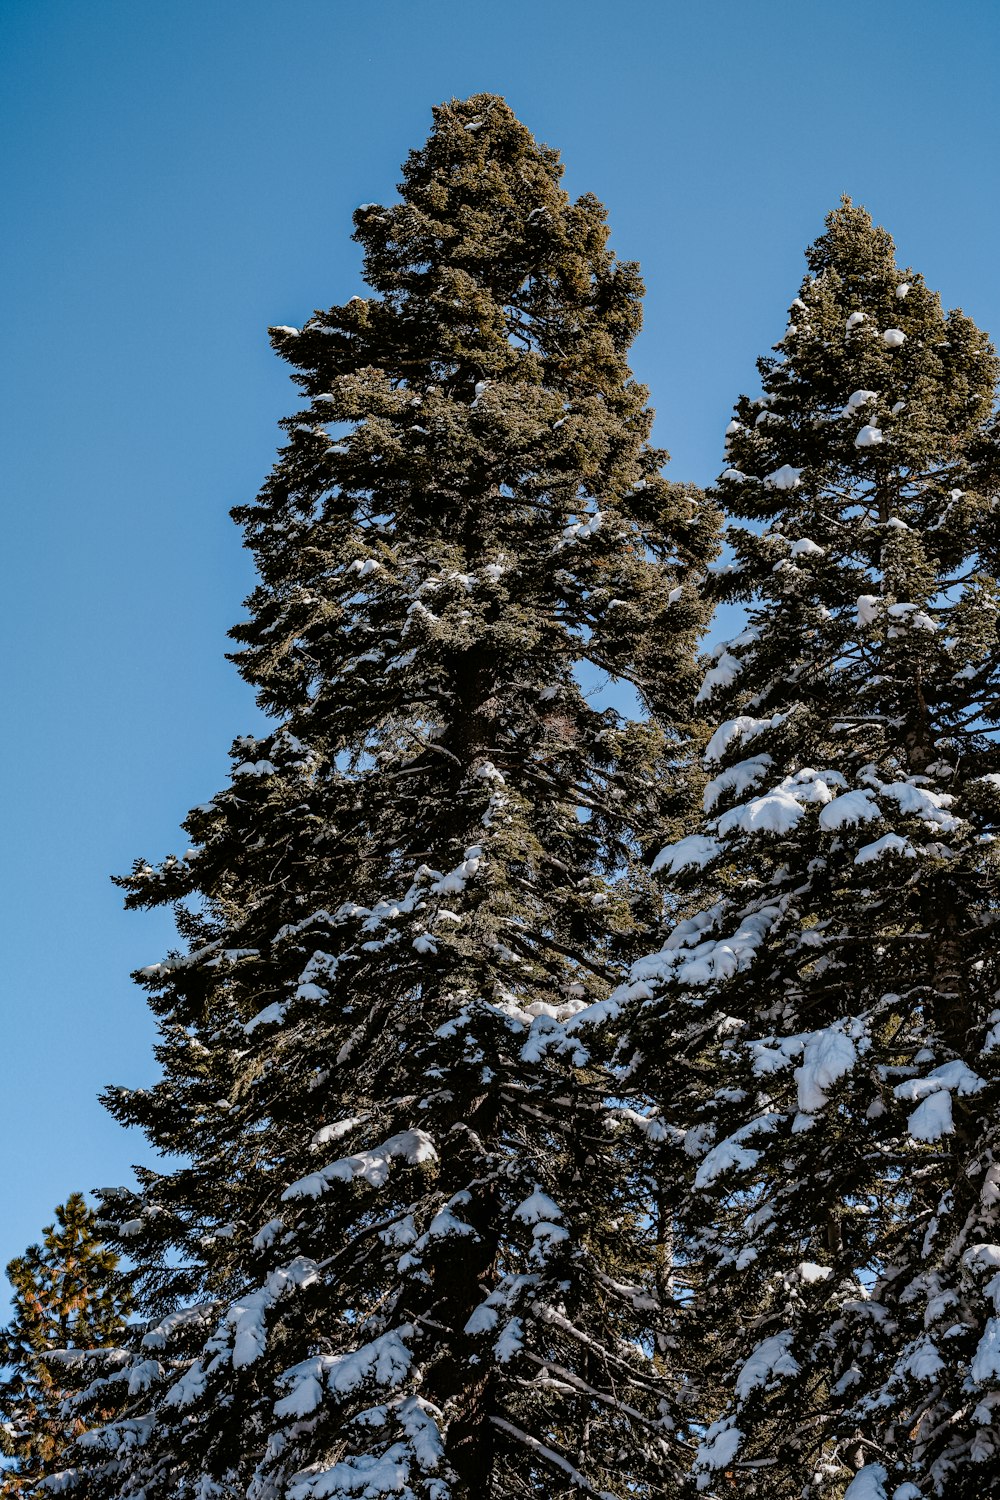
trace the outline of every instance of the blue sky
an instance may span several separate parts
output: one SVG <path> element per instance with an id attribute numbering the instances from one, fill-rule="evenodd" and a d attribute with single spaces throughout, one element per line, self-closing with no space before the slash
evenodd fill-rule
<path id="1" fill-rule="evenodd" d="M 0 17 L 0 138 L 7 228 L 0 250 L 5 347 L 0 443 L 5 503 L 2 594 L 6 727 L 2 742 L 7 848 L 0 872 L 4 957 L 0 987 L 4 1067 L 0 1104 L 0 1265 L 25 1246 L 71 1189 L 124 1181 L 131 1161 L 152 1159 L 142 1139 L 126 1137 L 95 1101 L 104 1082 L 143 1083 L 153 1078 L 152 1030 L 129 970 L 162 956 L 172 936 L 168 917 L 124 914 L 108 875 L 182 846 L 179 818 L 223 785 L 231 737 L 256 725 L 256 709 L 222 654 L 252 577 L 227 509 L 255 492 L 269 466 L 294 390 L 265 340 L 268 323 L 292 323 L 359 290 L 359 255 L 349 236 L 356 203 L 390 198 L 404 154 L 426 136 L 433 102 L 485 90 L 503 93 L 536 135 L 563 151 L 570 192 L 595 191 L 609 206 L 615 248 L 642 263 L 649 291 L 634 367 L 651 389 L 672 477 L 707 482 L 717 473 L 731 402 L 754 383 L 754 358 L 779 337 L 803 268 L 802 251 L 845 191 L 895 233 L 901 256 L 988 329 L 999 330 L 996 79 L 1000 57 L 1000 9 L 982 1 L 622 0 L 172 0 L 163 6 L 111 0 L 2 0 Z"/>

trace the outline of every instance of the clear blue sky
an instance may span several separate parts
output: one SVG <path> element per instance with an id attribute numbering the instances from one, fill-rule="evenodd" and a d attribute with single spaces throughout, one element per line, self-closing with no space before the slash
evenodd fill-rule
<path id="1" fill-rule="evenodd" d="M 651 387 L 674 477 L 706 482 L 720 470 L 721 436 L 735 395 L 754 386 L 754 358 L 779 337 L 802 271 L 802 251 L 844 191 L 863 201 L 896 236 L 901 255 L 984 326 L 1000 333 L 996 97 L 1000 57 L 1000 9 L 984 0 L 616 0 L 85 0 L 0 0 L 0 145 L 4 181 L 2 401 L 5 856 L 1 868 L 3 1067 L 0 1095 L 0 1264 L 24 1247 L 71 1189 L 125 1180 L 131 1160 L 150 1159 L 145 1143 L 120 1131 L 95 1101 L 103 1083 L 150 1081 L 152 1029 L 128 971 L 163 955 L 172 936 L 165 916 L 124 915 L 108 875 L 181 846 L 179 818 L 223 785 L 230 738 L 256 724 L 255 708 L 222 653 L 252 579 L 227 507 L 252 495 L 267 470 L 294 392 L 264 336 L 268 323 L 294 323 L 360 289 L 349 216 L 358 202 L 389 198 L 406 151 L 426 137 L 433 102 L 484 90 L 503 93 L 535 134 L 564 152 L 570 191 L 594 190 L 609 205 L 615 248 L 642 263 L 650 293 L 634 368 Z"/>

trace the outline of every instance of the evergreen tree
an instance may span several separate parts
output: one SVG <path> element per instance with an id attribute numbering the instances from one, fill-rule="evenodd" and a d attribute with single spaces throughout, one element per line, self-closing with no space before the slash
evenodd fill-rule
<path id="1" fill-rule="evenodd" d="M 13 1463 L 0 1474 L 0 1496 L 17 1496 L 61 1466 L 60 1461 L 83 1425 L 65 1406 L 76 1386 L 75 1371 L 82 1362 L 81 1351 L 104 1351 L 93 1356 L 112 1371 L 117 1361 L 114 1347 L 126 1329 L 129 1299 L 117 1270 L 118 1258 L 99 1240 L 94 1215 L 79 1192 L 55 1209 L 56 1222 L 43 1230 L 43 1245 L 33 1245 L 6 1267 L 14 1291 L 12 1320 L 0 1332 L 0 1367 L 7 1372 L 0 1379 L 0 1452 Z M 113 1380 L 106 1388 L 102 1404 L 109 1416 L 118 1403 Z"/>
<path id="2" fill-rule="evenodd" d="M 438 108 L 429 142 L 408 159 L 397 205 L 360 207 L 354 220 L 372 292 L 271 334 L 307 401 L 257 502 L 236 510 L 261 574 L 235 659 L 275 728 L 235 744 L 231 785 L 186 820 L 192 848 L 156 868 L 140 862 L 126 883 L 132 906 L 175 903 L 187 950 L 142 973 L 161 1026 L 162 1079 L 152 1090 L 112 1090 L 111 1110 L 189 1164 L 103 1196 L 107 1232 L 146 1269 L 142 1297 L 152 1319 L 129 1368 L 136 1400 L 124 1418 L 89 1431 L 68 1484 L 91 1496 L 316 1500 L 387 1494 L 418 1500 L 668 1495 L 688 1456 L 672 1400 L 684 1373 L 667 1356 L 673 1323 L 646 1185 L 628 1147 L 651 1123 L 610 1096 L 599 1026 L 588 1049 L 562 1022 L 600 1004 L 648 938 L 659 900 L 643 864 L 691 796 L 680 757 L 695 686 L 693 645 L 706 613 L 694 582 L 714 550 L 715 516 L 694 491 L 664 481 L 645 392 L 625 361 L 640 322 L 640 274 L 609 252 L 604 210 L 592 196 L 567 199 L 556 152 L 537 144 L 500 98 L 482 96 Z M 590 704 L 580 676 L 593 669 L 635 686 L 650 712 L 636 722 Z"/>
<path id="3" fill-rule="evenodd" d="M 726 437 L 729 462 L 716 492 L 737 519 L 717 593 L 746 607 L 747 627 L 718 652 L 698 694 L 718 718 L 706 755 L 705 819 L 656 861 L 689 893 L 684 919 L 632 975 L 656 994 L 636 1021 L 646 1087 L 685 1137 L 690 1184 L 678 1209 L 688 1252 L 707 1266 L 704 1335 L 724 1400 L 701 1442 L 697 1484 L 720 1495 L 897 1500 L 985 1496 L 1000 1482 L 1000 1251 L 998 869 L 995 843 L 1000 817 L 998 586 L 1000 560 L 992 406 L 998 363 L 986 338 L 961 312 L 946 312 L 918 274 L 896 268 L 892 239 L 847 199 L 807 255 L 809 269 L 774 357 L 761 360 L 762 398 L 741 398 Z"/>

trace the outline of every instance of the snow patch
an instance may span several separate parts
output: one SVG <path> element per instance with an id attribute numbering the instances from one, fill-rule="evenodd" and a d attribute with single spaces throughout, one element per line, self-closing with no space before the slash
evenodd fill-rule
<path id="1" fill-rule="evenodd" d="M 978 1345 L 970 1367 L 970 1377 L 975 1384 L 982 1384 L 995 1381 L 1000 1375 L 1000 1318 L 990 1317 Z"/>
<path id="2" fill-rule="evenodd" d="M 883 601 L 876 595 L 865 594 L 858 597 L 856 604 L 858 625 L 863 627 L 875 623 Z"/>
<path id="3" fill-rule="evenodd" d="M 293 1183 L 282 1195 L 283 1202 L 305 1197 L 319 1198 L 335 1180 L 350 1181 L 360 1177 L 376 1189 L 383 1186 L 389 1175 L 391 1160 L 398 1158 L 410 1165 L 420 1165 L 437 1160 L 437 1152 L 432 1140 L 424 1131 L 417 1129 L 401 1132 L 374 1148 L 336 1161 L 320 1171 L 309 1175 Z"/>
<path id="4" fill-rule="evenodd" d="M 878 861 L 888 854 L 896 854 L 908 858 L 916 858 L 916 851 L 907 839 L 895 833 L 889 833 L 877 840 L 862 847 L 855 856 L 854 863 L 858 865 Z"/>
<path id="5" fill-rule="evenodd" d="M 802 1064 L 794 1073 L 798 1088 L 798 1106 L 801 1113 L 810 1115 L 822 1109 L 827 1103 L 827 1090 L 852 1069 L 857 1059 L 857 1050 L 854 1042 L 841 1027 L 831 1026 L 810 1035 L 805 1043 Z"/>
<path id="6" fill-rule="evenodd" d="M 704 868 L 723 848 L 716 839 L 702 835 L 691 835 L 661 850 L 652 863 L 651 872 L 656 873 L 664 870 L 671 875 L 690 867 Z"/>
<path id="7" fill-rule="evenodd" d="M 804 814 L 805 810 L 801 802 L 784 789 L 780 787 L 745 804 L 740 805 L 723 814 L 718 823 L 719 835 L 726 836 L 737 831 L 747 833 L 764 832 L 782 835 L 789 833 L 797 824 Z"/>
<path id="8" fill-rule="evenodd" d="M 738 1450 L 743 1437 L 743 1432 L 731 1425 L 727 1419 L 723 1419 L 709 1426 L 697 1451 L 696 1465 L 711 1470 L 725 1469 L 732 1461 Z M 713 1481 L 710 1474 L 699 1475 L 697 1483 L 699 1489 L 707 1488 Z"/>
<path id="9" fill-rule="evenodd" d="M 885 1484 L 888 1477 L 886 1469 L 880 1464 L 870 1464 L 863 1467 L 857 1474 L 845 1492 L 843 1500 L 888 1500 Z"/>
<path id="10" fill-rule="evenodd" d="M 848 825 L 881 820 L 883 815 L 867 790 L 857 789 L 842 794 L 822 808 L 819 817 L 820 826 L 827 831 L 832 831 Z"/>
<path id="11" fill-rule="evenodd" d="M 801 1367 L 790 1351 L 793 1340 L 793 1332 L 785 1331 L 765 1339 L 754 1351 L 742 1367 L 736 1380 L 735 1389 L 738 1401 L 742 1403 L 756 1389 L 767 1386 L 774 1377 L 790 1377 L 799 1373 Z"/>
<path id="12" fill-rule="evenodd" d="M 801 482 L 802 469 L 798 469 L 786 464 L 771 473 L 764 478 L 763 483 L 765 488 L 783 491 L 789 491 L 798 487 Z"/>
<path id="13" fill-rule="evenodd" d="M 704 754 L 704 761 L 706 765 L 720 762 L 731 745 L 735 743 L 745 743 L 768 729 L 779 726 L 788 716 L 787 712 L 774 714 L 770 719 L 741 715 L 726 721 L 717 728 L 706 747 Z"/>
<path id="14" fill-rule="evenodd" d="M 724 650 L 716 665 L 708 671 L 695 698 L 695 703 L 699 704 L 708 700 L 717 688 L 729 688 L 743 670 L 743 663 L 736 657 Z"/>
<path id="15" fill-rule="evenodd" d="M 749 758 L 723 771 L 707 784 L 703 796 L 703 805 L 705 812 L 710 812 L 724 792 L 733 792 L 737 797 L 765 776 L 772 764 L 771 757 L 765 754 Z"/>

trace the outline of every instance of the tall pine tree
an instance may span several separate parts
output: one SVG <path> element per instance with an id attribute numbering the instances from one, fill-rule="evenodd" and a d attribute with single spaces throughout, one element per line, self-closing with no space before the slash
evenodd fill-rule
<path id="1" fill-rule="evenodd" d="M 408 159 L 397 205 L 360 207 L 354 220 L 372 292 L 271 334 L 307 401 L 258 500 L 236 511 L 261 574 L 235 660 L 275 727 L 235 745 L 231 784 L 184 823 L 193 847 L 156 868 L 140 863 L 126 883 L 132 906 L 176 903 L 187 948 L 141 974 L 160 1022 L 162 1079 L 152 1090 L 112 1090 L 111 1110 L 189 1164 L 103 1198 L 107 1232 L 147 1269 L 142 1297 L 152 1320 L 130 1365 L 135 1401 L 126 1417 L 88 1432 L 66 1484 L 82 1493 L 161 1500 L 319 1500 L 384 1494 L 419 1500 L 666 1496 L 687 1462 L 659 1250 L 645 1184 L 626 1147 L 650 1122 L 610 1097 L 599 1045 L 564 1036 L 562 1021 L 603 998 L 648 939 L 659 901 L 642 863 L 690 798 L 678 761 L 694 691 L 693 644 L 706 613 L 694 583 L 714 549 L 715 519 L 696 494 L 660 477 L 665 454 L 649 445 L 651 411 L 625 360 L 640 323 L 640 274 L 609 251 L 604 210 L 591 195 L 569 201 L 555 152 L 536 143 L 501 99 L 484 95 L 438 108 L 429 142 Z M 634 684 L 650 713 L 636 722 L 587 701 L 588 670 Z"/>
<path id="2" fill-rule="evenodd" d="M 706 1264 L 705 1339 L 724 1399 L 700 1445 L 698 1485 L 716 1495 L 883 1500 L 985 1496 L 1000 1481 L 1000 1186 L 997 1114 L 1000 1091 L 997 834 L 1000 827 L 998 584 L 1000 561 L 992 408 L 998 364 L 985 335 L 961 312 L 946 312 L 918 274 L 897 267 L 890 237 L 846 199 L 808 255 L 809 269 L 774 357 L 761 360 L 762 398 L 738 401 L 718 493 L 730 514 L 751 524 L 729 528 L 733 557 L 719 576 L 719 596 L 745 605 L 747 627 L 719 651 L 698 692 L 718 723 L 707 749 L 703 821 L 657 860 L 688 893 L 689 908 L 664 945 L 632 972 L 654 995 L 636 1021 L 646 1087 L 686 1138 L 690 1187 L 677 1205 L 687 1253 Z"/>
<path id="3" fill-rule="evenodd" d="M 42 1245 L 33 1245 L 6 1267 L 13 1290 L 12 1318 L 0 1332 L 0 1369 L 7 1371 L 0 1379 L 0 1452 L 12 1463 L 0 1473 L 0 1497 L 23 1494 L 45 1476 L 59 1470 L 83 1423 L 66 1406 L 80 1383 L 77 1377 L 83 1365 L 103 1365 L 105 1372 L 100 1407 L 108 1417 L 122 1404 L 117 1369 L 125 1360 L 116 1346 L 128 1327 L 129 1296 L 113 1252 L 100 1242 L 93 1213 L 81 1193 L 74 1193 L 55 1210 L 56 1221 L 44 1229 Z"/>

